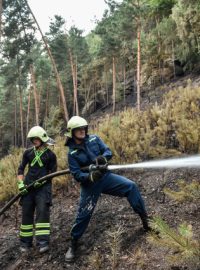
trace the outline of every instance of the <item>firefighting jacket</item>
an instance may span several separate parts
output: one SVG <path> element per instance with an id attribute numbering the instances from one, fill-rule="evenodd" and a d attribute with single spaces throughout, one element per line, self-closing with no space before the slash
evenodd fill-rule
<path id="1" fill-rule="evenodd" d="M 23 175 L 25 170 L 26 165 L 28 164 L 28 171 L 26 175 L 24 180 L 27 185 L 32 183 L 34 181 L 50 173 L 56 172 L 57 168 L 57 162 L 56 155 L 48 148 L 43 149 L 42 151 L 37 151 L 34 147 L 29 149 L 28 149 L 24 152 L 21 163 L 20 164 L 18 170 L 18 175 Z"/>
<path id="2" fill-rule="evenodd" d="M 80 169 L 87 166 L 88 166 L 94 162 L 97 156 L 102 155 L 109 161 L 112 157 L 112 153 L 108 146 L 96 135 L 87 135 L 82 144 L 76 144 L 74 140 L 73 139 L 69 139 L 66 145 L 69 147 L 68 156 L 68 160 L 70 171 L 76 180 L 82 184 L 86 183 L 88 181 L 89 173 L 82 170 Z"/>

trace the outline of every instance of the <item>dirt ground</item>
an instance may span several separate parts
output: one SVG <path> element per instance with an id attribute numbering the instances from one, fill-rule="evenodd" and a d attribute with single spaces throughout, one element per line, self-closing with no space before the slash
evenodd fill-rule
<path id="1" fill-rule="evenodd" d="M 143 232 L 140 220 L 130 207 L 126 199 L 106 195 L 102 195 L 99 201 L 87 230 L 81 239 L 76 260 L 72 263 L 65 262 L 64 256 L 70 241 L 70 230 L 75 217 L 78 204 L 79 192 L 79 188 L 78 184 L 72 183 L 68 190 L 62 189 L 53 199 L 53 205 L 51 211 L 51 246 L 50 251 L 46 254 L 40 255 L 35 247 L 31 251 L 29 254 L 22 256 L 19 250 L 19 243 L 18 238 L 20 222 L 20 206 L 14 206 L 1 218 L 0 225 L 0 269 L 26 269 L 31 270 L 40 269 L 44 270 L 48 269 L 70 269 L 79 270 L 110 269 L 127 270 L 131 269 L 136 270 L 195 270 L 200 269 L 191 262 L 184 265 L 174 264 L 166 258 L 170 253 L 169 249 L 154 246 L 147 241 L 147 234 Z M 194 237 L 198 238 L 200 230 L 199 222 L 200 218 L 199 209 L 199 205 L 192 203 L 183 203 L 179 204 L 165 196 L 163 192 L 164 187 L 176 188 L 177 179 L 185 179 L 188 181 L 195 179 L 199 179 L 199 171 L 191 170 L 162 170 L 156 171 L 151 170 L 147 171 L 124 172 L 119 173 L 136 181 L 141 191 L 148 210 L 151 214 L 160 216 L 171 226 L 176 228 L 179 223 L 187 222 L 193 226 Z"/>

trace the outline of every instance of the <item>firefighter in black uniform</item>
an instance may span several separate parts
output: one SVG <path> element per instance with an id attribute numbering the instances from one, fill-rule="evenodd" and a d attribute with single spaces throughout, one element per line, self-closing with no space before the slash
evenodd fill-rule
<path id="1" fill-rule="evenodd" d="M 46 146 L 54 144 L 53 140 L 49 138 L 45 130 L 41 126 L 36 126 L 31 128 L 27 136 L 31 141 L 33 143 L 34 147 L 25 150 L 21 163 L 18 169 L 18 186 L 19 190 L 23 195 L 21 200 L 22 210 L 22 223 L 20 229 L 20 248 L 21 252 L 26 252 L 32 247 L 33 233 L 35 230 L 36 244 L 39 248 L 39 252 L 43 253 L 49 250 L 50 226 L 50 207 L 52 203 L 52 192 L 51 190 L 52 186 L 51 181 L 44 181 L 41 183 L 35 183 L 34 187 L 29 193 L 26 189 L 26 185 L 28 185 L 40 178 L 56 171 L 57 167 L 56 155 Z M 24 171 L 27 164 L 28 164 L 28 172 L 24 178 Z M 34 220 L 34 212 L 36 211 L 35 223 Z"/>

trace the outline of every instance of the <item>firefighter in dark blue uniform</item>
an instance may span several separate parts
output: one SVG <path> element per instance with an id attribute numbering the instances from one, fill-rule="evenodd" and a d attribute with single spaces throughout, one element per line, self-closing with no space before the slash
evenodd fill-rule
<path id="1" fill-rule="evenodd" d="M 36 180 L 48 174 L 56 171 L 57 167 L 56 155 L 46 146 L 49 145 L 54 144 L 54 141 L 48 137 L 46 132 L 43 128 L 39 126 L 34 126 L 29 132 L 27 137 L 30 139 L 34 146 L 32 148 L 25 150 L 21 163 L 18 169 L 18 186 L 19 190 L 23 195 L 21 199 L 22 211 L 22 223 L 20 229 L 20 250 L 24 252 L 28 251 L 32 246 L 33 235 L 35 231 L 36 243 L 39 248 L 39 252 L 42 253 L 48 251 L 49 247 L 50 227 L 50 207 L 52 203 L 51 200 L 51 181 L 45 181 L 42 183 L 35 183 L 34 188 L 28 192 L 25 186 L 30 184 Z M 28 166 L 28 172 L 24 178 L 24 171 L 27 164 Z M 36 216 L 34 222 L 34 213 L 36 210 Z"/>
<path id="2" fill-rule="evenodd" d="M 71 261 L 74 259 L 78 240 L 82 235 L 87 227 L 99 197 L 102 193 L 122 197 L 126 197 L 132 208 L 141 218 L 144 230 L 146 231 L 150 230 L 148 223 L 148 219 L 143 200 L 137 186 L 133 181 L 119 175 L 113 173 L 107 170 L 94 169 L 94 166 L 90 166 L 91 164 L 102 165 L 107 165 L 107 163 L 112 157 L 112 152 L 104 142 L 96 135 L 87 135 L 88 125 L 86 120 L 78 116 L 74 116 L 69 121 L 67 127 L 67 137 L 66 144 L 69 148 L 68 155 L 68 160 L 70 171 L 74 177 L 81 185 L 81 190 L 79 207 L 76 219 L 71 231 L 71 238 L 72 238 L 70 246 L 65 256 L 66 261 Z M 81 168 L 89 166 L 89 171 L 86 171 Z"/>

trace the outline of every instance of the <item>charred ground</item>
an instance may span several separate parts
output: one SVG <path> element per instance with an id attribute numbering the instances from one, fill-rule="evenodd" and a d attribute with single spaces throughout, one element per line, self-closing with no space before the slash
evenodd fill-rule
<path id="1" fill-rule="evenodd" d="M 0 229 L 1 233 L 0 238 L 0 269 L 7 269 L 11 270 L 18 269 L 79 269 L 83 270 L 90 269 L 139 269 L 151 270 L 155 269 L 164 270 L 197 270 L 191 261 L 187 265 L 170 263 L 166 257 L 172 253 L 169 249 L 154 246 L 147 241 L 147 235 L 143 232 L 139 218 L 133 212 L 125 198 L 114 197 L 106 195 L 102 195 L 98 203 L 88 228 L 81 240 L 78 252 L 78 257 L 75 262 L 70 264 L 65 262 L 64 256 L 70 241 L 70 229 L 75 217 L 79 195 L 79 185 L 72 182 L 69 188 L 60 190 L 54 197 L 54 201 L 51 213 L 51 222 L 52 226 L 51 239 L 51 248 L 48 254 L 40 255 L 35 247 L 31 251 L 31 253 L 24 256 L 20 255 L 18 238 L 20 221 L 20 206 L 16 205 L 11 208 L 1 219 Z M 161 216 L 170 226 L 176 228 L 179 223 L 187 222 L 193 226 L 194 237 L 198 237 L 200 230 L 198 222 L 200 218 L 199 209 L 199 205 L 190 202 L 178 203 L 168 198 L 163 192 L 163 187 L 177 188 L 176 184 L 178 179 L 184 179 L 189 182 L 194 179 L 199 180 L 199 171 L 193 170 L 182 170 L 137 171 L 125 172 L 121 171 L 120 173 L 136 181 L 139 186 L 144 198 L 150 214 Z M 116 248 L 116 242 L 113 237 L 118 237 L 119 241 Z M 118 254 L 115 256 L 114 251 Z"/>

